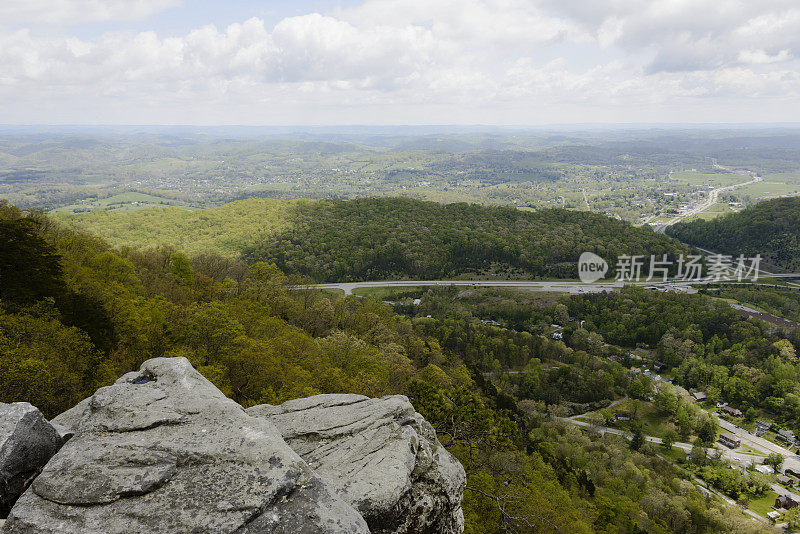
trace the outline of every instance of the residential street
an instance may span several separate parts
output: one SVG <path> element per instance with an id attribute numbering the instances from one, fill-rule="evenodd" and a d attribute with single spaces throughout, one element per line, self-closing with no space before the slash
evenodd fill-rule
<path id="1" fill-rule="evenodd" d="M 586 422 L 574 419 L 580 416 L 574 416 L 569 418 L 562 418 L 562 420 L 583 427 L 593 427 L 602 434 L 608 433 L 622 436 L 630 440 L 633 436 L 628 432 L 608 427 L 596 426 Z M 724 450 L 722 456 L 733 463 L 737 463 L 753 461 L 760 464 L 764 457 L 747 454 L 738 453 L 734 450 Z M 711 487 L 704 481 L 695 477 L 694 480 L 700 490 L 711 493 L 723 499 L 730 506 L 739 506 L 736 502 L 731 499 L 717 490 Z M 800 496 L 795 495 L 781 486 L 773 483 L 771 487 L 777 494 L 786 494 L 800 501 Z M 767 519 L 749 509 L 740 507 L 745 513 L 754 519 L 762 523 L 768 523 Z M 676 442 L 672 445 L 688 453 L 692 448 L 691 444 L 680 442 Z M 645 436 L 645 440 L 651 443 L 662 444 L 662 439 L 649 436 Z"/>
<path id="2" fill-rule="evenodd" d="M 753 462 L 759 465 L 763 460 L 764 456 L 742 452 L 736 448 L 732 450 L 725 448 L 721 452 L 722 457 L 732 463 L 739 464 Z M 577 420 L 576 418 L 581 416 L 573 416 L 573 417 L 561 419 L 583 427 L 593 427 L 602 434 L 608 433 L 622 436 L 630 440 L 632 436 L 631 433 L 623 430 L 602 426 L 593 425 L 584 421 Z M 672 446 L 687 452 L 691 452 L 692 444 L 681 442 L 675 442 Z M 645 440 L 651 443 L 658 444 L 662 444 L 662 439 L 651 436 L 644 436 Z M 760 450 L 755 447 L 750 447 L 756 450 Z"/>
<path id="3" fill-rule="evenodd" d="M 784 469 L 788 468 L 800 473 L 800 458 L 796 454 L 785 448 L 761 437 L 758 437 L 746 430 L 734 424 L 723 419 L 719 419 L 720 427 L 726 431 L 737 436 L 741 440 L 742 444 L 747 446 L 754 450 L 761 452 L 765 455 L 772 453 L 777 453 L 782 455 L 785 459 L 783 465 Z"/>

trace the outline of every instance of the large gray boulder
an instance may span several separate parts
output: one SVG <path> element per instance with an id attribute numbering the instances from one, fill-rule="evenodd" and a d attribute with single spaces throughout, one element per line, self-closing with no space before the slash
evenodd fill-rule
<path id="1" fill-rule="evenodd" d="M 462 466 L 438 441 L 434 430 L 402 395 L 374 399 L 358 395 L 320 395 L 289 401 L 279 406 L 261 405 L 248 409 L 248 413 L 273 422 L 280 430 L 285 440 L 314 470 L 363 515 L 373 533 L 458 534 L 464 529 L 461 502 L 465 485 L 465 473 Z"/>
<path id="2" fill-rule="evenodd" d="M 9 534 L 42 534 L 213 533 L 255 534 L 260 533 L 365 533 L 369 531 L 362 517 L 327 486 L 285 442 L 272 422 L 250 416 L 191 367 L 185 358 L 160 358 L 144 362 L 139 372 L 125 374 L 113 386 L 102 388 L 68 415 L 56 420 L 75 435 L 58 452 L 15 505 L 2 531 Z"/>
<path id="3" fill-rule="evenodd" d="M 19 402 L 10 404 L 0 403 L 0 518 L 6 518 L 11 507 L 54 454 L 58 451 L 62 441 L 58 433 L 36 408 L 29 403 Z"/>
<path id="4" fill-rule="evenodd" d="M 80 402 L 72 408 L 53 418 L 50 422 L 62 438 L 63 441 L 66 441 L 72 437 L 80 422 L 87 416 L 92 397 L 88 397 Z"/>

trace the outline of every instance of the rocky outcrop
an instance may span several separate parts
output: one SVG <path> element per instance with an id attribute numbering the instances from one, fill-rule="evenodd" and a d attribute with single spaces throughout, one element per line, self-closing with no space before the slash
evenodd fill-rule
<path id="1" fill-rule="evenodd" d="M 185 358 L 159 359 L 145 361 L 139 372 L 126 374 L 113 385 L 99 390 L 90 398 L 54 421 L 74 436 L 62 447 L 13 507 L 2 533 L 17 534 L 52 534 L 68 532 L 76 534 L 169 533 L 364 533 L 369 531 L 362 517 L 285 443 L 275 425 L 265 418 L 252 417 L 193 369 Z"/>
<path id="2" fill-rule="evenodd" d="M 65 442 L 72 437 L 81 420 L 87 416 L 89 407 L 92 397 L 83 400 L 72 408 L 53 418 L 50 422 Z"/>
<path id="3" fill-rule="evenodd" d="M 0 533 L 9 534 L 187 533 L 284 534 L 292 533 L 459 534 L 464 530 L 461 500 L 465 484 L 464 468 L 440 445 L 433 429 L 402 395 L 375 399 L 354 395 L 323 395 L 291 401 L 279 406 L 260 405 L 245 411 L 194 370 L 185 357 L 147 360 L 138 372 L 127 374 L 48 423 L 35 408 L 26 404 L 0 405 L 0 466 L 3 480 L 23 480 L 18 492 L 41 471 L 14 505 Z"/>
<path id="4" fill-rule="evenodd" d="M 5 518 L 14 503 L 50 459 L 58 450 L 62 442 L 61 437 L 37 409 L 28 403 L 20 402 L 10 404 L 0 403 L 0 518 Z"/>
<path id="5" fill-rule="evenodd" d="M 463 517 L 461 501 L 465 485 L 465 474 L 463 468 L 438 441 L 434 430 L 415 410 L 406 397 L 392 396 L 376 399 L 356 395 L 320 395 L 290 401 L 279 406 L 261 405 L 248 409 L 249 414 L 269 420 L 277 426 L 286 442 L 327 482 L 349 503 L 363 515 L 373 533 L 457 534 L 463 532 Z"/>

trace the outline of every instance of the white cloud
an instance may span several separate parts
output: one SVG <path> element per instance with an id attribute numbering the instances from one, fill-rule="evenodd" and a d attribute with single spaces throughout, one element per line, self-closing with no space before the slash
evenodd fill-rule
<path id="1" fill-rule="evenodd" d="M 768 58 L 784 54 L 786 58 L 800 53 L 800 13 L 795 0 L 760 0 L 756 2 L 741 0 L 665 0 L 646 2 L 634 0 L 539 0 L 552 12 L 569 17 L 606 46 L 614 45 L 629 52 L 650 51 L 655 58 L 648 67 L 651 72 L 666 71 L 688 71 L 723 68 L 743 63 L 753 63 L 751 52 L 761 49 Z"/>
<path id="2" fill-rule="evenodd" d="M 785 49 L 780 51 L 777 54 L 771 55 L 767 53 L 762 49 L 757 50 L 744 50 L 740 52 L 738 58 L 739 62 L 747 64 L 764 64 L 779 63 L 793 59 L 793 56 L 789 50 Z"/>
<path id="3" fill-rule="evenodd" d="M 125 20 L 137 20 L 181 4 L 183 0 L 3 0 L 0 4 L 0 24 L 66 24 L 88 22 Z"/>
<path id="4" fill-rule="evenodd" d="M 0 114 L 10 117 L 65 115 L 87 121 L 87 109 L 96 110 L 101 123 L 119 117 L 147 122 L 196 122 L 198 115 L 211 122 L 316 122 L 321 117 L 333 122 L 400 121 L 418 112 L 423 122 L 532 122 L 568 120 L 636 120 L 631 111 L 663 115 L 662 120 L 678 120 L 675 110 L 687 110 L 684 121 L 697 119 L 697 106 L 760 109 L 766 106 L 784 113 L 800 91 L 797 66 L 800 49 L 800 12 L 781 0 L 767 1 L 764 5 L 736 0 L 667 0 L 647 3 L 631 0 L 439 0 L 367 0 L 358 7 L 325 14 L 313 13 L 286 18 L 269 27 L 258 17 L 220 29 L 211 24 L 169 38 L 148 30 L 130 33 L 109 32 L 94 38 L 42 37 L 41 28 L 0 32 Z M 83 20 L 143 17 L 174 4 L 169 0 L 56 0 L 53 21 L 68 22 L 70 9 L 84 8 Z M 43 6 L 30 0 L 29 14 Z"/>
<path id="5" fill-rule="evenodd" d="M 438 0 L 434 2 L 427 0 L 369 0 L 358 7 L 341 12 L 339 16 L 359 27 L 391 26 L 402 27 L 413 25 L 429 28 L 439 39 L 476 45 L 524 45 L 570 41 L 587 42 L 591 37 L 571 20 L 546 13 L 529 0 Z"/>

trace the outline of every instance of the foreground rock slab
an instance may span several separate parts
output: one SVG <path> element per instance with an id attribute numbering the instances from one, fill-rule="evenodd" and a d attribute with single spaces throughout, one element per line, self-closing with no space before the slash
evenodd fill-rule
<path id="1" fill-rule="evenodd" d="M 289 401 L 279 406 L 261 405 L 248 409 L 248 413 L 271 421 L 279 428 L 284 439 L 314 470 L 363 515 L 373 533 L 458 534 L 464 529 L 461 502 L 465 485 L 465 475 L 462 465 L 438 442 L 434 429 L 414 409 L 406 397 L 396 396 L 373 399 L 358 395 L 320 395 Z"/>
<path id="2" fill-rule="evenodd" d="M 14 503 L 50 459 L 58 450 L 62 442 L 61 437 L 36 407 L 26 403 L 20 402 L 10 404 L 0 403 L 0 518 L 5 518 Z"/>
<path id="3" fill-rule="evenodd" d="M 248 416 L 240 406 L 227 398 L 183 358 L 147 360 L 138 372 L 123 375 L 114 385 L 102 389 L 55 421 L 75 434 L 52 459 L 13 508 L 2 533 L 72 534 L 183 533 L 365 533 L 369 531 L 362 517 L 305 464 L 301 457 L 287 446 L 276 427 L 267 420 Z"/>

